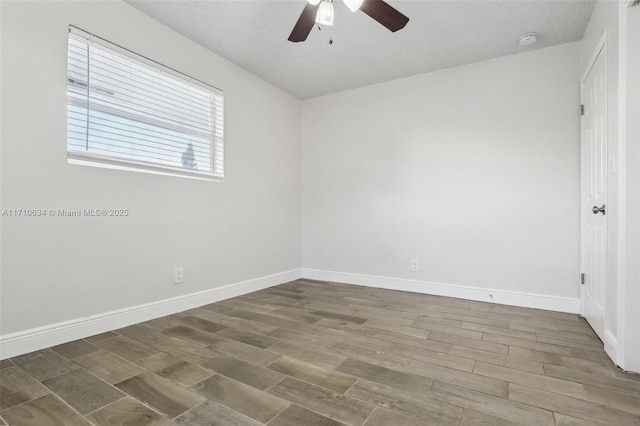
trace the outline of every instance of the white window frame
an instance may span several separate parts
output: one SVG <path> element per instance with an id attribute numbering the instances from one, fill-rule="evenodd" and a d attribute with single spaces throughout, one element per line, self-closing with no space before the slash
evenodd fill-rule
<path id="1" fill-rule="evenodd" d="M 164 165 L 159 162 L 133 160 L 124 156 L 112 155 L 102 155 L 89 151 L 90 125 L 86 126 L 87 140 L 87 152 L 71 149 L 69 127 L 69 116 L 67 120 L 68 131 L 67 142 L 67 162 L 72 164 L 148 173 L 207 180 L 222 181 L 224 177 L 224 99 L 223 91 L 166 66 L 131 51 L 74 26 L 69 26 L 69 38 L 80 39 L 89 45 L 96 44 L 130 60 L 142 64 L 156 72 L 162 73 L 189 85 L 194 85 L 207 91 L 212 96 L 211 113 L 212 126 L 210 141 L 210 170 L 196 170 Z M 154 126 L 167 130 L 174 130 L 186 134 L 190 133 L 182 128 L 174 127 L 169 123 L 157 121 L 143 116 L 144 111 L 139 115 L 134 112 L 130 113 L 106 106 L 77 100 L 68 89 L 67 114 L 71 106 L 87 108 L 87 115 L 92 111 L 100 111 L 109 113 L 124 119 L 130 119 L 137 122 Z M 71 76 L 68 70 L 67 75 L 67 85 Z M 87 90 L 89 97 L 89 82 Z"/>

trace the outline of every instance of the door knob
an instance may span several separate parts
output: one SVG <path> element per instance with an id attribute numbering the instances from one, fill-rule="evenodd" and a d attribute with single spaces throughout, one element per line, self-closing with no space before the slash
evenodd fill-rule
<path id="1" fill-rule="evenodd" d="M 592 211 L 595 214 L 601 213 L 604 215 L 606 214 L 605 207 L 604 203 L 601 207 L 593 206 Z"/>

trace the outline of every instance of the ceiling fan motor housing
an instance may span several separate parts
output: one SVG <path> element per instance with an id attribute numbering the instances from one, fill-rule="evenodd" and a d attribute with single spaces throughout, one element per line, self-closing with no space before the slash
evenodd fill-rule
<path id="1" fill-rule="evenodd" d="M 288 39 L 289 41 L 296 42 L 305 41 L 316 23 L 323 25 L 333 25 L 333 0 L 308 0 Z M 343 0 L 349 9 L 353 11 L 360 10 L 373 19 L 391 31 L 395 32 L 405 27 L 410 19 L 382 0 Z"/>

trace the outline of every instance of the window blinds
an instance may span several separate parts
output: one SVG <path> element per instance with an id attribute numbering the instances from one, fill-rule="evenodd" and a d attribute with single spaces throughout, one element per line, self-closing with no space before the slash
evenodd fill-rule
<path id="1" fill-rule="evenodd" d="M 221 91 L 74 27 L 70 27 L 68 49 L 67 109 L 68 113 L 68 158 L 117 166 L 217 179 L 222 179 L 224 166 L 223 155 L 223 95 Z"/>

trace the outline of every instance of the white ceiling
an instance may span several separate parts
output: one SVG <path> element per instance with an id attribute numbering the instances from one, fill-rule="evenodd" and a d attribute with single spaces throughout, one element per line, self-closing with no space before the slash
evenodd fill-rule
<path id="1" fill-rule="evenodd" d="M 335 0 L 335 22 L 333 27 L 312 30 L 306 42 L 291 43 L 287 39 L 305 4 L 305 0 L 271 1 L 223 0 L 124 0 L 129 4 L 162 23 L 298 98 L 305 99 L 427 72 L 569 42 L 580 40 L 595 5 L 595 0 L 523 0 L 422 1 L 388 0 L 386 1 L 411 19 L 406 27 L 396 33 L 392 33 L 360 11 L 351 13 L 341 0 Z M 528 47 L 518 45 L 519 36 L 527 32 L 538 32 L 538 43 Z"/>

